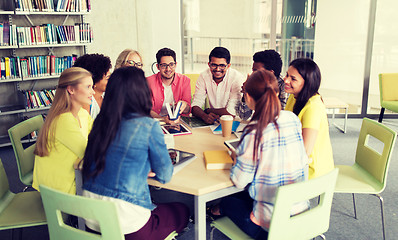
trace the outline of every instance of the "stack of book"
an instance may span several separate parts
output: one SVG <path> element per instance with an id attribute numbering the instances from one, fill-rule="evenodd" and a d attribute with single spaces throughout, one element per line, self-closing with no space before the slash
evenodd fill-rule
<path id="1" fill-rule="evenodd" d="M 10 79 L 21 78 L 20 65 L 19 57 L 0 57 L 0 73 L 1 79 Z"/>
<path id="2" fill-rule="evenodd" d="M 56 11 L 71 12 L 86 12 L 91 9 L 91 5 L 90 0 L 15 0 L 16 11 L 41 11 L 52 12 Z"/>
<path id="3" fill-rule="evenodd" d="M 27 77 L 37 77 L 53 75 L 59 75 L 64 70 L 72 66 L 74 63 L 77 57 L 76 55 L 60 57 L 56 57 L 53 55 L 49 55 L 45 56 L 30 56 L 20 59 L 21 70 L 22 72 L 22 76 Z"/>
<path id="4" fill-rule="evenodd" d="M 5 22 L 0 22 L 0 46 L 13 46 L 17 45 L 17 33 L 16 29 L 17 29 L 16 25 L 13 25 L 8 22 L 9 21 L 3 21 Z"/>
<path id="5" fill-rule="evenodd" d="M 92 31 L 91 26 L 87 23 L 80 24 L 66 26 L 64 25 L 60 26 L 56 26 L 53 24 L 44 24 L 40 26 L 28 27 L 17 27 L 16 30 L 18 37 L 18 44 L 21 46 L 31 45 L 50 44 L 55 44 L 84 43 L 88 43 L 92 41 Z"/>
<path id="6" fill-rule="evenodd" d="M 51 106 L 51 104 L 54 99 L 55 94 L 55 90 L 43 90 L 39 91 L 25 91 L 23 92 L 25 101 L 25 105 L 27 109 L 41 108 Z"/>

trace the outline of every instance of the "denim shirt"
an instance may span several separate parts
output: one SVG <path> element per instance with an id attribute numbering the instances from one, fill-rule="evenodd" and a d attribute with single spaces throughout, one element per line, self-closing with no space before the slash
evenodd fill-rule
<path id="1" fill-rule="evenodd" d="M 139 116 L 135 114 L 129 114 L 121 123 L 117 134 L 107 151 L 104 171 L 99 174 L 96 178 L 90 178 L 85 181 L 83 185 L 83 189 L 97 194 L 111 197 L 121 199 L 148 209 L 152 210 L 156 207 L 152 203 L 147 180 L 147 176 L 150 170 L 156 173 L 155 179 L 164 184 L 172 179 L 173 167 L 164 140 L 164 135 L 158 122 L 152 118 Z M 95 168 L 93 163 L 90 168 Z"/>

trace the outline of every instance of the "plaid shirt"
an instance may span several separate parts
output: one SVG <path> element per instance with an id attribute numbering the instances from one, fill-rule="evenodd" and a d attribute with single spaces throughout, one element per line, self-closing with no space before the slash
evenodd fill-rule
<path id="1" fill-rule="evenodd" d="M 272 214 L 275 197 L 278 187 L 284 185 L 304 181 L 308 179 L 308 158 L 304 146 L 301 130 L 301 124 L 297 116 L 291 112 L 285 111 L 281 111 L 277 121 L 279 129 L 279 134 L 274 124 L 270 124 L 264 129 L 262 138 L 258 150 L 258 159 L 253 160 L 253 153 L 255 130 L 246 135 L 236 151 L 237 155 L 237 161 L 231 170 L 230 178 L 238 188 L 244 188 L 249 185 L 248 191 L 251 197 L 254 201 L 253 208 L 253 213 L 256 219 L 264 229 L 268 229 Z M 294 205 L 291 214 L 293 215 L 308 209 L 309 205 L 308 200 Z"/>

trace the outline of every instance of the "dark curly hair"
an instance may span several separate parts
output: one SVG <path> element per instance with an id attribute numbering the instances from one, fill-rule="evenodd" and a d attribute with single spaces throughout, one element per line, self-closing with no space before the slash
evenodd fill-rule
<path id="1" fill-rule="evenodd" d="M 107 56 L 102 55 L 104 54 L 99 54 L 95 53 L 97 54 L 86 54 L 79 57 L 75 62 L 73 66 L 76 67 L 80 67 L 85 69 L 89 71 L 92 75 L 94 85 L 104 77 L 104 76 L 111 68 L 112 67 L 110 58 Z"/>
<path id="2" fill-rule="evenodd" d="M 281 71 L 282 67 L 282 61 L 279 53 L 274 50 L 270 49 L 268 50 L 260 51 L 255 53 L 253 56 L 253 60 L 254 62 L 258 62 L 263 64 L 265 69 L 270 71 L 272 70 L 273 71 L 276 78 L 278 79 L 280 76 Z"/>
<path id="3" fill-rule="evenodd" d="M 161 58 L 164 56 L 169 56 L 173 57 L 173 58 L 176 63 L 176 54 L 174 50 L 167 48 L 163 48 L 159 50 L 156 55 L 157 63 L 160 64 Z"/>

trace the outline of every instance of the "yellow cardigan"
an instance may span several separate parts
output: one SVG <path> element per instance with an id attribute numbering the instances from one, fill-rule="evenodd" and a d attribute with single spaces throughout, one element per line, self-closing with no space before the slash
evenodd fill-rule
<path id="1" fill-rule="evenodd" d="M 317 138 L 312 152 L 309 157 L 312 161 L 309 165 L 309 179 L 311 179 L 325 174 L 329 172 L 334 169 L 334 164 L 332 148 L 329 133 L 329 126 L 326 111 L 324 104 L 321 99 L 320 95 L 316 94 L 310 98 L 306 104 L 300 112 L 298 116 L 302 124 L 302 128 L 309 128 L 317 130 L 318 132 Z M 293 94 L 291 94 L 288 99 L 288 100 L 284 110 L 293 111 L 294 105 L 296 101 Z"/>
<path id="2" fill-rule="evenodd" d="M 39 185 L 42 184 L 61 191 L 72 194 L 76 193 L 75 175 L 73 165 L 76 160 L 83 158 L 87 143 L 88 135 L 92 126 L 93 120 L 85 109 L 81 109 L 78 113 L 81 125 L 81 128 L 77 119 L 73 116 L 71 112 L 64 113 L 59 116 L 55 128 L 55 142 L 49 145 L 50 147 L 48 156 L 41 157 L 36 155 L 35 159 L 33 175 L 33 182 L 32 186 L 39 191 Z"/>

